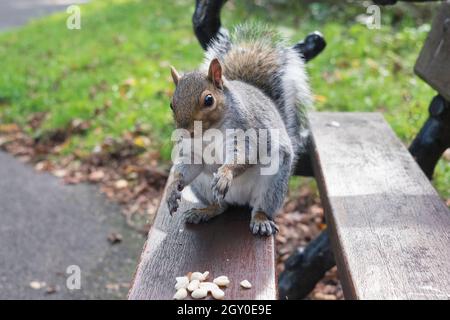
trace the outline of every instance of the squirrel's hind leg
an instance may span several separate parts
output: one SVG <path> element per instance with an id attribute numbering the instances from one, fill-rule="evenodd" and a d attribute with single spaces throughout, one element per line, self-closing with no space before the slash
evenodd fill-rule
<path id="1" fill-rule="evenodd" d="M 256 235 L 269 236 L 278 232 L 278 228 L 274 221 L 274 218 L 276 214 L 281 207 L 288 189 L 288 183 L 290 175 L 292 163 L 292 156 L 290 152 L 284 152 L 277 173 L 273 176 L 269 176 L 262 182 L 255 182 L 259 187 L 256 192 L 258 196 L 249 204 L 252 208 L 250 227 L 251 232 Z"/>
<path id="2" fill-rule="evenodd" d="M 218 215 L 219 215 L 224 212 L 227 208 L 225 205 L 213 204 L 211 204 L 204 208 L 192 208 L 184 212 L 184 215 L 187 223 L 198 224 L 202 222 L 205 222 Z"/>
<path id="3" fill-rule="evenodd" d="M 254 235 L 269 236 L 279 231 L 278 227 L 272 219 L 268 217 L 268 216 L 265 212 L 259 211 L 254 211 L 256 212 L 252 212 L 252 216 L 250 224 L 250 229 L 251 231 Z"/>

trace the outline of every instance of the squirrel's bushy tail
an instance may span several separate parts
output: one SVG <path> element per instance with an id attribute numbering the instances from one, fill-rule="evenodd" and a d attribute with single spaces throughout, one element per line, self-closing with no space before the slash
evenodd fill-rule
<path id="1" fill-rule="evenodd" d="M 203 68 L 206 72 L 211 59 L 218 58 L 222 64 L 224 77 L 228 80 L 239 80 L 250 84 L 260 89 L 274 101 L 286 126 L 288 133 L 295 144 L 300 145 L 304 139 L 300 137 L 305 129 L 305 121 L 304 116 L 305 108 L 311 104 L 311 96 L 306 73 L 304 63 L 298 52 L 286 44 L 283 38 L 274 29 L 254 23 L 248 23 L 236 27 L 231 35 L 225 34 L 219 35 L 208 47 Z"/>

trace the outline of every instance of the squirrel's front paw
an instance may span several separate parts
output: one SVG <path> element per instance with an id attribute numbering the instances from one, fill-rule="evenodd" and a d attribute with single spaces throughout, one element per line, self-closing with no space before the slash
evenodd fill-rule
<path id="1" fill-rule="evenodd" d="M 181 183 L 177 182 L 173 182 L 169 188 L 168 190 L 167 197 L 167 203 L 170 215 L 171 215 L 178 210 L 179 204 L 178 202 L 181 198 L 181 192 L 183 188 Z"/>
<path id="2" fill-rule="evenodd" d="M 213 196 L 215 200 L 219 202 L 224 199 L 228 191 L 232 181 L 233 177 L 231 169 L 228 168 L 224 166 L 224 167 L 219 168 L 218 172 L 214 174 L 214 177 L 212 182 L 212 186 Z"/>

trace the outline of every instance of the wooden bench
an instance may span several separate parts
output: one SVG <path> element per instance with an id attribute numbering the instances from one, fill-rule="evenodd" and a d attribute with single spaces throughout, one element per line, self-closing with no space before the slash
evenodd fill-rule
<path id="1" fill-rule="evenodd" d="M 309 118 L 312 135 L 313 165 L 327 219 L 345 297 L 351 299 L 450 299 L 450 212 L 409 153 L 380 115 L 375 113 L 310 113 Z M 277 299 L 277 292 L 273 238 L 263 238 L 252 236 L 248 229 L 249 213 L 244 209 L 232 210 L 205 224 L 192 226 L 185 225 L 181 214 L 170 216 L 163 200 L 143 251 L 129 295 L 129 299 L 173 299 L 175 278 L 191 271 L 210 271 L 213 276 L 228 275 L 233 283 L 226 291 L 226 299 Z M 239 282 L 247 278 L 253 285 L 252 290 L 239 289 Z M 190 201 L 183 199 L 179 213 L 194 204 Z"/>
<path id="2" fill-rule="evenodd" d="M 331 236 L 331 240 L 345 297 L 351 299 L 450 299 L 450 212 L 424 174 L 380 114 L 368 113 L 321 113 L 309 115 L 313 133 L 314 159 L 315 173 Z M 334 120 L 339 126 L 330 125 Z"/>

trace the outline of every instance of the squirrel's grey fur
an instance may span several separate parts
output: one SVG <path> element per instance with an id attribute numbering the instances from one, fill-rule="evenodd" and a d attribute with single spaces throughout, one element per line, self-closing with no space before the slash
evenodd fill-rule
<path id="1" fill-rule="evenodd" d="M 238 80 L 253 85 L 261 90 L 271 98 L 276 104 L 293 144 L 295 158 L 302 151 L 308 134 L 305 116 L 306 110 L 311 104 L 311 94 L 304 62 L 296 51 L 291 47 L 286 45 L 284 38 L 271 28 L 257 23 L 247 23 L 236 27 L 231 36 L 227 33 L 219 33 L 209 45 L 205 57 L 201 70 L 206 71 L 212 59 L 218 58 L 224 69 L 224 77 L 229 80 Z"/>
<path id="2" fill-rule="evenodd" d="M 210 120 L 211 116 L 205 113 L 206 123 L 211 123 L 211 127 L 225 133 L 226 129 L 278 129 L 279 170 L 274 175 L 260 175 L 261 164 L 240 166 L 228 163 L 216 164 L 185 164 L 180 161 L 176 162 L 173 169 L 175 178 L 167 190 L 167 202 L 171 213 L 177 210 L 181 189 L 190 184 L 193 193 L 208 207 L 188 210 L 185 214 L 188 222 L 195 223 L 207 220 L 223 212 L 230 205 L 248 205 L 252 208 L 251 231 L 255 234 L 270 235 L 278 230 L 273 220 L 275 215 L 280 208 L 287 192 L 288 182 L 295 160 L 306 140 L 305 109 L 310 103 L 310 93 L 303 61 L 291 47 L 286 46 L 284 41 L 273 30 L 257 25 L 244 25 L 237 28 L 231 36 L 220 33 L 207 49 L 204 63 L 199 71 L 190 72 L 180 77 L 173 69 L 172 75 L 177 86 L 172 102 L 177 126 L 186 128 L 202 112 L 193 107 L 203 90 L 211 90 L 216 94 L 210 80 L 211 66 L 219 59 L 224 83 L 217 88 L 217 115 L 220 110 L 220 121 Z M 239 153 L 234 147 L 232 152 L 225 148 L 225 152 Z"/>

